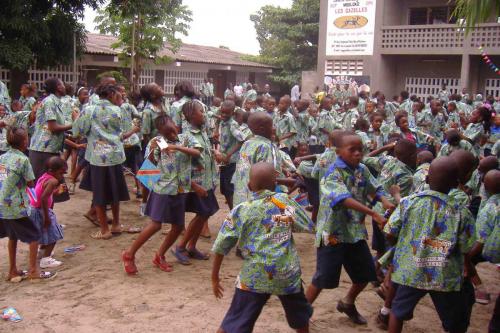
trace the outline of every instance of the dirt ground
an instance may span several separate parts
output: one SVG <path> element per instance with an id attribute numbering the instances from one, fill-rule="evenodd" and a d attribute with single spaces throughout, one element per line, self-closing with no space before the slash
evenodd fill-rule
<path id="1" fill-rule="evenodd" d="M 215 332 L 229 306 L 234 290 L 234 282 L 242 261 L 231 254 L 224 261 L 221 276 L 225 290 L 224 298 L 219 302 L 212 294 L 210 281 L 211 261 L 197 262 L 190 266 L 185 266 L 175 263 L 173 272 L 165 273 L 154 267 L 151 262 L 154 253 L 164 236 L 158 233 L 139 251 L 136 260 L 139 270 L 138 276 L 130 277 L 124 273 L 120 259 L 120 252 L 129 245 L 136 235 L 125 234 L 108 241 L 94 241 L 88 236 L 96 228 L 82 216 L 89 207 L 90 194 L 79 189 L 69 202 L 56 205 L 56 212 L 59 222 L 65 226 L 65 238 L 56 246 L 55 257 L 65 262 L 55 279 L 44 283 L 33 284 L 27 281 L 15 285 L 0 280 L 0 308 L 11 305 L 24 317 L 20 323 L 0 322 L 0 332 L 35 332 L 39 333 L 64 332 Z M 324 291 L 314 305 L 312 332 L 384 332 L 376 327 L 375 319 L 382 302 L 370 285 L 357 300 L 358 309 L 370 322 L 365 326 L 355 326 L 342 314 L 335 310 L 337 300 L 343 296 L 350 284 L 344 271 L 339 289 Z M 485 332 L 493 310 L 495 296 L 500 292 L 499 279 L 500 273 L 492 264 L 480 264 L 478 270 L 494 300 L 488 306 L 475 305 L 469 332 Z M 279 299 L 272 297 L 259 318 L 254 331 L 258 333 L 293 332 L 288 328 Z M 439 319 L 429 297 L 425 297 L 417 307 L 414 319 L 405 325 L 405 332 L 442 332 Z M 315 268 L 315 249 L 313 245 L 313 234 L 295 234 L 295 240 L 300 253 L 304 282 L 309 283 Z M 121 206 L 122 223 L 126 226 L 131 225 L 141 226 L 148 222 L 147 218 L 141 218 L 138 214 L 139 201 L 133 199 Z M 222 198 L 218 197 L 221 209 L 210 221 L 213 239 L 228 210 Z M 0 269 L 2 273 L 7 272 L 7 240 L 0 240 Z M 27 245 L 21 244 L 18 251 L 19 268 L 27 268 Z M 64 254 L 63 248 L 76 244 L 85 244 L 88 248 L 75 254 Z M 199 247 L 205 251 L 210 251 L 212 240 L 200 240 Z M 175 260 L 169 252 L 167 260 Z"/>

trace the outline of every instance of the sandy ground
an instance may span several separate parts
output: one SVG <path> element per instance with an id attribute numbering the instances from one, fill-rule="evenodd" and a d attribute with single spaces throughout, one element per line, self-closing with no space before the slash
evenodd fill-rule
<path id="1" fill-rule="evenodd" d="M 234 281 L 242 262 L 232 254 L 224 260 L 221 276 L 225 290 L 224 298 L 218 302 L 212 294 L 210 279 L 211 261 L 197 262 L 190 266 L 175 264 L 173 273 L 165 273 L 153 267 L 151 263 L 153 255 L 163 236 L 158 233 L 137 253 L 138 276 L 130 277 L 124 273 L 120 260 L 120 252 L 129 245 L 136 235 L 125 234 L 108 241 L 94 241 L 88 236 L 96 228 L 82 216 L 89 206 L 90 194 L 79 189 L 70 201 L 56 206 L 56 212 L 60 223 L 65 225 L 65 239 L 56 246 L 55 257 L 65 262 L 55 279 L 44 283 L 33 284 L 26 281 L 16 285 L 0 280 L 0 307 L 14 306 L 24 318 L 22 322 L 16 323 L 0 322 L 0 332 L 73 332 L 215 332 L 229 306 L 234 290 Z M 337 300 L 344 295 L 349 285 L 349 278 L 343 273 L 340 287 L 335 290 L 324 291 L 314 305 L 312 332 L 384 332 L 376 327 L 375 319 L 382 302 L 370 285 L 360 296 L 357 303 L 359 311 L 366 316 L 369 322 L 367 326 L 355 326 L 335 309 Z M 279 299 L 272 297 L 257 322 L 254 332 L 293 332 L 288 328 Z M 441 332 L 441 324 L 428 296 L 417 307 L 414 319 L 406 324 L 405 332 Z M 312 234 L 296 234 L 295 239 L 300 253 L 304 281 L 309 284 L 315 267 L 315 253 Z M 469 332 L 486 332 L 495 301 L 486 306 L 475 305 Z M 500 293 L 499 278 L 500 274 L 491 264 L 481 264 L 478 270 L 489 291 L 494 295 Z M 138 201 L 134 199 L 122 205 L 121 212 L 123 225 L 143 225 L 149 221 L 138 216 Z M 222 208 L 210 221 L 213 237 L 228 211 L 224 201 L 219 197 Z M 0 240 L 0 272 L 7 272 L 7 261 L 6 240 Z M 27 245 L 21 244 L 18 252 L 19 268 L 27 268 Z M 64 254 L 63 249 L 74 244 L 84 244 L 88 247 L 82 252 L 70 255 Z M 201 240 L 199 244 L 202 250 L 209 251 L 212 241 Z M 173 260 L 173 256 L 169 253 L 166 260 Z"/>

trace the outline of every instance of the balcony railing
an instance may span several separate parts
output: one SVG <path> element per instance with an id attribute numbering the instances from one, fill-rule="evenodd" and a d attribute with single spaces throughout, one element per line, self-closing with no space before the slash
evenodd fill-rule
<path id="1" fill-rule="evenodd" d="M 440 54 L 462 54 L 467 48 L 470 53 L 472 49 L 476 49 L 480 45 L 486 48 L 497 48 L 500 52 L 500 24 L 492 23 L 482 24 L 469 33 L 468 37 L 464 39 L 464 30 L 453 24 L 433 25 L 382 26 L 382 31 L 381 52 L 384 54 L 427 54 L 431 53 Z"/>

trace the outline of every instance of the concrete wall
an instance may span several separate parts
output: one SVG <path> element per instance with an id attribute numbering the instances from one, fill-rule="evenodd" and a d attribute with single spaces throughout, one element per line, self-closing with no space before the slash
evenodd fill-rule
<path id="1" fill-rule="evenodd" d="M 322 85 L 317 85 L 317 72 L 315 71 L 302 71 L 301 90 L 301 98 L 310 99 L 310 96 L 314 94 L 316 86 L 317 87 L 322 88 Z"/>

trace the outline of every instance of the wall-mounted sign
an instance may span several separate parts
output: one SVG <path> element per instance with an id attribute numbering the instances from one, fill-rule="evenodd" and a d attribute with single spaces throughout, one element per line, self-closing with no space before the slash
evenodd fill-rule
<path id="1" fill-rule="evenodd" d="M 373 51 L 375 22 L 375 18 L 376 0 L 328 0 L 326 51 L 326 56 L 372 55 Z"/>

